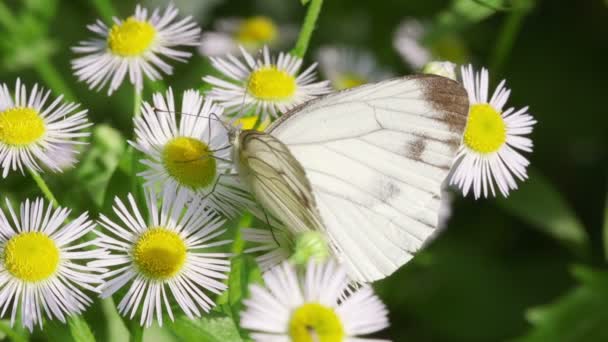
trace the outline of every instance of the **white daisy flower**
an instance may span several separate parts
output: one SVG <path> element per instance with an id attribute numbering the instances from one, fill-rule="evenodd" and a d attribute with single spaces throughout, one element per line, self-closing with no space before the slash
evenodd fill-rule
<path id="1" fill-rule="evenodd" d="M 179 50 L 179 46 L 194 46 L 198 45 L 200 29 L 191 17 L 177 20 L 178 10 L 170 4 L 162 14 L 157 8 L 149 16 L 147 10 L 138 5 L 133 16 L 123 21 L 115 17 L 113 25 L 109 27 L 99 20 L 94 24 L 88 26 L 89 30 L 95 33 L 101 37 L 81 42 L 79 46 L 73 48 L 74 52 L 85 55 L 72 61 L 72 66 L 76 75 L 80 81 L 85 81 L 91 89 L 99 90 L 109 83 L 108 95 L 112 94 L 121 84 L 127 74 L 138 92 L 142 91 L 144 75 L 151 80 L 157 80 L 162 78 L 161 73 L 172 74 L 173 69 L 162 57 L 185 63 L 192 53 Z"/>
<path id="2" fill-rule="evenodd" d="M 231 147 L 226 128 L 219 118 L 222 114 L 223 108 L 202 97 L 197 90 L 188 90 L 184 92 L 180 111 L 176 110 L 173 93 L 170 88 L 164 97 L 159 92 L 153 95 L 153 106 L 145 101 L 142 106 L 142 115 L 134 118 L 136 141 L 130 143 L 137 149 L 144 153 L 147 158 L 140 161 L 150 168 L 138 175 L 145 177 L 147 188 L 162 185 L 166 187 L 176 187 L 187 190 L 191 195 L 198 195 L 209 199 L 209 205 L 218 212 L 229 217 L 236 217 L 242 208 L 254 205 L 246 190 L 240 186 L 236 173 L 232 170 Z M 180 115 L 179 125 L 175 116 Z"/>
<path id="3" fill-rule="evenodd" d="M 149 219 L 145 221 L 132 195 L 128 196 L 130 211 L 120 199 L 115 200 L 114 212 L 121 219 L 119 224 L 102 215 L 99 223 L 106 230 L 97 232 L 100 237 L 98 245 L 109 250 L 113 254 L 89 264 L 98 267 L 109 267 L 113 269 L 103 275 L 107 282 L 101 287 L 101 297 L 106 298 L 125 286 L 129 288 L 118 304 L 119 313 L 132 319 L 138 311 L 141 312 L 140 325 L 149 327 L 156 316 L 159 325 L 163 324 L 163 310 L 172 321 L 174 317 L 171 303 L 175 301 L 189 318 L 201 317 L 202 312 L 208 312 L 215 304 L 207 293 L 221 294 L 227 287 L 222 281 L 227 278 L 230 263 L 229 254 L 209 251 L 210 248 L 229 244 L 231 241 L 212 241 L 226 231 L 221 227 L 225 222 L 206 208 L 206 203 L 198 198 L 192 199 L 183 192 L 175 189 L 164 189 L 160 206 L 154 193 L 146 191 L 146 200 Z"/>
<path id="4" fill-rule="evenodd" d="M 421 73 L 432 74 L 442 76 L 453 80 L 457 80 L 456 71 L 457 66 L 453 63 L 448 61 L 433 61 L 426 64 L 423 68 Z"/>
<path id="5" fill-rule="evenodd" d="M 287 53 L 280 53 L 276 60 L 271 57 L 267 46 L 263 48 L 263 59 L 255 60 L 251 54 L 240 48 L 246 64 L 231 55 L 224 59 L 220 58 L 211 58 L 212 64 L 216 69 L 224 74 L 230 81 L 223 80 L 213 76 L 207 76 L 202 79 L 214 87 L 208 94 L 225 107 L 229 114 L 236 113 L 239 117 L 251 111 L 256 115 L 260 115 L 263 121 L 267 116 L 276 117 L 294 107 L 315 97 L 330 92 L 329 81 L 314 82 L 316 63 L 312 65 L 298 75 L 303 60 Z"/>
<path id="6" fill-rule="evenodd" d="M 256 284 L 250 285 L 250 298 L 244 301 L 245 308 L 241 315 L 241 326 L 253 332 L 249 335 L 256 341 L 292 341 L 296 342 L 305 341 L 380 341 L 376 339 L 358 337 L 382 330 L 388 326 L 387 309 L 369 286 L 364 286 L 357 289 L 349 289 L 350 282 L 344 270 L 333 262 L 322 264 L 309 262 L 304 276 L 299 276 L 294 267 L 286 262 L 263 274 L 266 288 Z"/>
<path id="7" fill-rule="evenodd" d="M 207 31 L 202 34 L 199 49 L 200 54 L 204 56 L 220 56 L 237 53 L 240 46 L 244 47 L 248 52 L 255 52 L 267 45 L 274 48 L 281 47 L 296 37 L 296 31 L 293 26 L 285 25 L 280 26 L 270 18 L 265 16 L 254 16 L 246 18 L 227 18 L 218 20 L 215 25 L 215 31 Z"/>
<path id="8" fill-rule="evenodd" d="M 295 240 L 290 233 L 283 229 L 272 228 L 273 230 L 269 229 L 253 228 L 241 228 L 241 235 L 244 241 L 254 244 L 255 245 L 244 250 L 245 253 L 260 254 L 256 257 L 256 261 L 262 271 L 266 271 L 278 265 L 284 261 L 289 259 L 294 253 Z"/>
<path id="9" fill-rule="evenodd" d="M 28 97 L 26 87 L 17 78 L 14 96 L 10 92 L 7 85 L 3 83 L 0 86 L 0 162 L 3 170 L 2 175 L 5 179 L 10 170 L 24 172 L 24 167 L 36 171 L 41 171 L 43 166 L 53 171 L 61 171 L 65 166 L 65 158 L 61 158 L 61 163 L 54 157 L 58 155 L 65 156 L 71 164 L 76 162 L 74 157 L 76 153 L 75 145 L 84 143 L 77 140 L 90 135 L 84 129 L 91 125 L 86 118 L 87 110 L 78 110 L 79 104 L 62 102 L 62 95 L 47 105 L 50 93 L 34 84 Z"/>
<path id="10" fill-rule="evenodd" d="M 387 71 L 381 69 L 373 55 L 367 51 L 346 47 L 333 47 L 327 46 L 319 49 L 317 56 L 321 73 L 332 82 L 333 87 L 339 90 L 353 87 L 368 83 L 375 82 L 390 78 L 394 75 Z"/>
<path id="11" fill-rule="evenodd" d="M 433 28 L 429 22 L 422 22 L 412 18 L 407 18 L 400 24 L 395 32 L 393 39 L 393 45 L 404 62 L 412 69 L 416 71 L 421 70 L 425 65 L 433 60 L 448 60 L 456 63 L 460 63 L 469 60 L 467 48 L 460 36 L 452 32 L 441 32 L 441 35 L 436 32 L 430 32 Z M 429 39 L 431 35 L 433 40 Z"/>
<path id="12" fill-rule="evenodd" d="M 398 27 L 393 38 L 393 43 L 394 47 L 402 58 L 412 69 L 419 70 L 432 59 L 433 55 L 430 50 L 421 43 L 422 40 L 427 31 L 424 25 L 416 19 L 408 18 L 403 21 Z"/>
<path id="13" fill-rule="evenodd" d="M 87 212 L 68 222 L 70 210 L 66 208 L 53 209 L 51 204 L 45 207 L 44 201 L 39 198 L 31 202 L 27 200 L 21 204 L 18 216 L 7 198 L 6 202 L 11 221 L 0 208 L 0 316 L 10 315 L 13 326 L 20 307 L 20 317 L 23 326 L 32 331 L 35 325 L 43 326 L 43 314 L 49 319 L 57 319 L 65 323 L 68 316 L 81 313 L 93 302 L 82 289 L 97 292 L 95 287 L 102 283 L 100 273 L 106 271 L 102 268 L 82 265 L 83 260 L 101 258 L 108 254 L 100 248 L 92 249 L 88 248 L 97 245 L 97 241 L 81 242 L 81 238 L 94 229 L 95 223 L 88 219 Z"/>
<path id="14" fill-rule="evenodd" d="M 483 192 L 483 197 L 488 197 L 488 190 L 495 196 L 495 183 L 504 197 L 508 196 L 509 191 L 518 188 L 515 179 L 523 180 L 527 178 L 526 169 L 530 162 L 518 151 L 532 152 L 533 143 L 527 136 L 531 133 L 536 120 L 528 112 L 528 106 L 516 111 L 513 107 L 503 110 L 511 91 L 505 87 L 505 80 L 501 81 L 488 102 L 489 88 L 489 80 L 488 71 L 484 68 L 480 72 L 475 72 L 470 65 L 461 69 L 463 85 L 467 91 L 470 102 L 469 115 L 461 146 L 453 168 L 450 184 L 457 185 L 462 191 L 465 196 L 472 187 L 475 198 L 479 198 Z"/>

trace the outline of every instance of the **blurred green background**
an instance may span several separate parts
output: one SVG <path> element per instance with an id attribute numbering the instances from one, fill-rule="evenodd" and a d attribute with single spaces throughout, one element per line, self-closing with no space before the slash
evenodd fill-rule
<path id="1" fill-rule="evenodd" d="M 351 45 L 371 51 L 383 65 L 402 75 L 411 72 L 391 44 L 395 28 L 406 16 L 429 21 L 438 36 L 447 34 L 460 36 L 475 66 L 489 66 L 495 84 L 504 77 L 513 91 L 509 104 L 518 108 L 529 104 L 531 113 L 538 121 L 532 136 L 535 146 L 531 158 L 530 180 L 507 199 L 474 200 L 457 195 L 448 229 L 410 263 L 375 287 L 390 310 L 391 328 L 379 335 L 397 341 L 608 341 L 608 273 L 606 266 L 608 163 L 608 62 L 608 4 L 602 0 L 565 0 L 461 1 L 418 0 L 400 1 L 358 0 L 326 0 L 306 59 L 312 63 L 315 49 L 322 45 Z M 124 86 L 111 97 L 88 90 L 70 71 L 71 46 L 91 36 L 84 26 L 113 11 L 99 0 L 0 0 L 0 81 L 12 86 L 18 76 L 30 84 L 38 82 L 83 104 L 94 122 L 109 125 L 96 130 L 94 149 L 85 154 L 80 166 L 67 174 L 46 176 L 52 188 L 60 190 L 59 201 L 77 208 L 92 208 L 93 215 L 102 208 L 105 188 L 124 149 L 123 137 L 131 137 L 132 87 Z M 205 31 L 218 17 L 267 15 L 282 23 L 300 25 L 306 9 L 297 0 L 173 1 L 196 17 Z M 196 53 L 189 63 L 176 65 L 175 74 L 163 82 L 179 90 L 202 86 L 201 76 L 210 72 L 209 62 Z M 28 177 L 13 174 L 0 182 L 0 194 L 19 200 L 39 193 Z M 123 17 L 131 14 L 135 1 L 113 1 L 114 12 Z M 148 84 L 144 100 L 149 97 L 150 89 L 163 86 Z"/>

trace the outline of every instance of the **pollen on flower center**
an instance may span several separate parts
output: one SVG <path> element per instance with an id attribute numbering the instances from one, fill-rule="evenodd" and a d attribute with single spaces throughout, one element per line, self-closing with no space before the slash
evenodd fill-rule
<path id="1" fill-rule="evenodd" d="M 23 107 L 14 107 L 1 112 L 0 113 L 0 141 L 8 145 L 21 146 L 28 145 L 36 141 L 43 136 L 46 131 L 45 123 L 37 111 L 31 108 Z"/>
<path id="2" fill-rule="evenodd" d="M 178 137 L 169 141 L 163 149 L 162 158 L 163 163 L 169 175 L 181 184 L 194 189 L 203 188 L 212 184 L 216 175 L 216 161 L 207 144 L 197 139 L 186 137 Z"/>
<path id="3" fill-rule="evenodd" d="M 345 334 L 343 326 L 338 316 L 332 308 L 316 303 L 305 303 L 296 309 L 292 314 L 289 324 L 289 334 L 292 342 L 315 342 L 319 341 L 326 342 L 342 342 Z"/>
<path id="4" fill-rule="evenodd" d="M 346 89 L 362 85 L 368 82 L 367 81 L 366 79 L 358 75 L 354 74 L 346 74 L 344 75 L 338 79 L 338 85 L 340 89 Z"/>
<path id="5" fill-rule="evenodd" d="M 29 282 L 36 282 L 46 279 L 55 273 L 59 264 L 60 256 L 60 252 L 54 241 L 45 234 L 40 232 L 27 232 L 16 235 L 10 239 L 5 246 L 3 258 L 4 266 L 8 272 L 18 279 Z"/>
<path id="6" fill-rule="evenodd" d="M 261 68 L 255 71 L 250 76 L 247 84 L 247 88 L 250 94 L 259 99 L 266 100 L 282 100 L 290 98 L 295 93 L 296 87 L 296 81 L 294 77 L 285 71 L 277 69 L 275 66 Z"/>
<path id="7" fill-rule="evenodd" d="M 157 279 L 166 279 L 171 277 L 178 273 L 182 268 L 185 262 L 187 249 L 185 244 L 181 237 L 176 233 L 165 228 L 159 227 L 149 229 L 140 236 L 135 245 L 132 252 L 134 262 L 140 271 L 150 278 Z"/>
<path id="8" fill-rule="evenodd" d="M 506 141 L 506 125 L 499 112 L 488 104 L 474 104 L 471 107 L 467 124 L 464 134 L 464 143 L 471 149 L 480 153 L 491 153 L 497 151 Z"/>
<path id="9" fill-rule="evenodd" d="M 140 55 L 149 48 L 156 36 L 156 28 L 146 21 L 142 21 L 138 20 L 134 17 L 130 17 L 121 24 L 114 24 L 110 30 L 107 40 L 108 46 L 110 50 L 113 54 L 125 57 L 136 56 Z"/>
<path id="10" fill-rule="evenodd" d="M 260 16 L 256 16 L 246 20 L 241 24 L 236 33 L 236 38 L 240 43 L 247 44 L 261 44 L 272 41 L 276 38 L 277 32 L 277 28 L 273 21 L 266 17 Z"/>

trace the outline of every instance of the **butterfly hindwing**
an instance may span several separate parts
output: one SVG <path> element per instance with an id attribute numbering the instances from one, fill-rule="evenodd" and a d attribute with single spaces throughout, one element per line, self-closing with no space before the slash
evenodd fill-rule
<path id="1" fill-rule="evenodd" d="M 422 75 L 391 80 L 359 87 L 325 96 L 283 116 L 267 132 L 283 143 L 303 168 L 324 229 L 338 255 L 357 281 L 372 281 L 385 277 L 407 262 L 437 228 L 439 204 L 441 199 L 441 185 L 447 176 L 461 141 L 468 111 L 468 98 L 463 86 L 453 81 L 439 76 Z"/>
<path id="2" fill-rule="evenodd" d="M 240 133 L 239 138 L 239 172 L 249 186 L 252 193 L 256 199 L 272 216 L 277 218 L 292 231 L 298 232 L 320 228 L 320 221 L 310 184 L 304 170 L 298 161 L 294 158 L 285 145 L 273 137 L 265 133 L 251 130 L 247 130 Z"/>

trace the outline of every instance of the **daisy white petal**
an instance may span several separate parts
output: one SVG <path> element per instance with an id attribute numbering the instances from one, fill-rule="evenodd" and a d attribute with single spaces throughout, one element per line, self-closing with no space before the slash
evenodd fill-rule
<path id="1" fill-rule="evenodd" d="M 293 266 L 287 262 L 275 267 L 264 274 L 265 287 L 250 285 L 251 297 L 244 301 L 245 308 L 241 315 L 241 327 L 252 331 L 249 335 L 256 341 L 292 341 L 296 342 L 307 341 L 372 341 L 362 336 L 377 332 L 388 326 L 388 313 L 384 305 L 373 292 L 371 288 L 366 286 L 355 289 L 349 288 L 350 281 L 344 270 L 334 262 L 330 261 L 324 264 L 308 263 L 305 274 L 298 274 Z"/>
<path id="2" fill-rule="evenodd" d="M 97 241 L 79 242 L 78 240 L 94 229 L 95 225 L 85 213 L 68 223 L 69 208 L 52 208 L 51 204 L 46 205 L 42 199 L 38 198 L 31 202 L 27 200 L 21 204 L 18 217 L 15 213 L 9 200 L 5 200 L 11 216 L 11 221 L 0 208 L 0 302 L 1 316 L 11 315 L 11 326 L 15 321 L 18 310 L 23 326 L 32 331 L 35 325 L 42 327 L 44 315 L 49 319 L 57 319 L 65 323 L 68 316 L 81 313 L 93 302 L 84 291 L 98 291 L 94 289 L 102 283 L 101 273 L 107 271 L 101 267 L 83 265 L 83 260 L 96 260 L 108 255 L 103 249 L 88 249 L 96 245 Z"/>
<path id="3" fill-rule="evenodd" d="M 128 206 L 116 198 L 114 210 L 121 222 L 115 223 L 102 214 L 100 224 L 106 230 L 97 232 L 100 238 L 98 245 L 108 249 L 112 254 L 100 260 L 92 262 L 91 266 L 108 267 L 113 270 L 103 275 L 107 282 L 101 287 L 101 296 L 105 298 L 112 295 L 121 288 L 128 287 L 127 291 L 118 304 L 118 309 L 121 314 L 132 318 L 139 312 L 140 325 L 149 327 L 155 319 L 162 325 L 164 312 L 172 321 L 174 317 L 171 304 L 176 303 L 187 316 L 192 319 L 210 311 L 215 304 L 209 295 L 222 293 L 226 288 L 224 281 L 229 270 L 229 254 L 210 251 L 210 248 L 230 243 L 230 240 L 214 241 L 226 231 L 222 228 L 224 221 L 207 208 L 206 203 L 197 198 L 193 200 L 181 190 L 165 188 L 160 204 L 157 204 L 157 196 L 151 192 L 146 192 L 146 202 L 150 218 L 145 222 L 133 197 L 129 195 Z"/>
<path id="4" fill-rule="evenodd" d="M 54 100 L 50 100 L 50 91 L 46 91 L 36 85 L 30 90 L 29 95 L 25 86 L 17 78 L 14 95 L 9 90 L 7 84 L 0 84 L 0 161 L 2 169 L 2 176 L 5 178 L 11 170 L 23 173 L 25 168 L 40 172 L 42 166 L 50 170 L 59 172 L 76 162 L 75 157 L 77 153 L 76 145 L 85 144 L 77 139 L 90 135 L 83 130 L 91 125 L 86 118 L 87 110 L 79 110 L 79 104 L 63 102 L 61 96 Z"/>
<path id="5" fill-rule="evenodd" d="M 469 96 L 470 105 L 468 121 L 465 130 L 462 144 L 451 172 L 450 184 L 455 185 L 460 188 L 465 196 L 472 190 L 475 198 L 495 196 L 497 187 L 503 196 L 507 197 L 511 190 L 517 189 L 516 179 L 521 181 L 527 178 L 526 169 L 530 162 L 518 151 L 532 152 L 532 141 L 527 137 L 531 132 L 536 121 L 527 111 L 527 107 L 516 111 L 512 108 L 503 110 L 511 91 L 505 87 L 505 81 L 502 81 L 491 96 L 489 96 L 489 78 L 488 71 L 484 68 L 479 72 L 474 72 L 471 65 L 462 67 L 462 82 Z"/>
<path id="6" fill-rule="evenodd" d="M 286 53 L 280 53 L 277 59 L 271 58 L 268 47 L 264 47 L 261 58 L 256 59 L 241 47 L 241 51 L 244 61 L 239 60 L 231 55 L 225 58 L 211 58 L 212 65 L 226 77 L 229 81 L 213 76 L 207 76 L 202 79 L 213 86 L 208 95 L 225 107 L 229 114 L 236 114 L 236 118 L 253 111 L 255 115 L 260 115 L 263 121 L 268 115 L 274 118 L 294 107 L 315 97 L 330 92 L 329 81 L 314 82 L 313 72 L 316 65 L 311 66 L 303 72 L 299 74 L 302 63 L 301 59 Z"/>
<path id="7" fill-rule="evenodd" d="M 211 207 L 218 212 L 229 217 L 235 217 L 243 207 L 253 206 L 253 202 L 241 185 L 236 174 L 232 169 L 231 148 L 226 128 L 220 120 L 223 109 L 212 101 L 203 98 L 197 90 L 188 90 L 183 93 L 181 109 L 177 110 L 173 93 L 169 88 L 164 97 L 160 92 L 153 95 L 153 104 L 144 102 L 142 106 L 142 115 L 134 119 L 136 141 L 130 143 L 137 149 L 144 153 L 146 158 L 141 161 L 149 168 L 140 174 L 146 181 L 145 186 L 153 188 L 161 184 L 166 187 L 176 187 L 186 190 L 189 194 L 207 198 Z M 180 116 L 179 124 L 176 116 Z"/>
<path id="8" fill-rule="evenodd" d="M 184 19 L 178 19 L 178 12 L 173 5 L 169 5 L 162 13 L 157 9 L 148 15 L 148 10 L 138 5 L 135 10 L 135 14 L 125 20 L 115 18 L 111 28 L 99 20 L 88 26 L 89 30 L 99 36 L 90 40 L 81 42 L 79 46 L 73 48 L 74 52 L 83 56 L 72 60 L 72 67 L 79 80 L 86 82 L 91 89 L 99 90 L 108 85 L 108 95 L 112 94 L 122 83 L 125 77 L 129 76 L 129 81 L 134 84 L 137 91 L 142 91 L 144 77 L 154 80 L 162 79 L 161 73 L 172 74 L 173 68 L 160 57 L 184 63 L 192 53 L 181 51 L 180 46 L 194 46 L 198 45 L 200 29 L 190 16 Z"/>
<path id="9" fill-rule="evenodd" d="M 381 69 L 373 55 L 367 51 L 346 47 L 337 47 L 327 46 L 319 49 L 317 56 L 319 63 L 319 67 L 323 75 L 328 78 L 336 89 L 344 89 L 353 87 L 367 83 L 380 81 L 392 77 L 392 73 Z"/>

